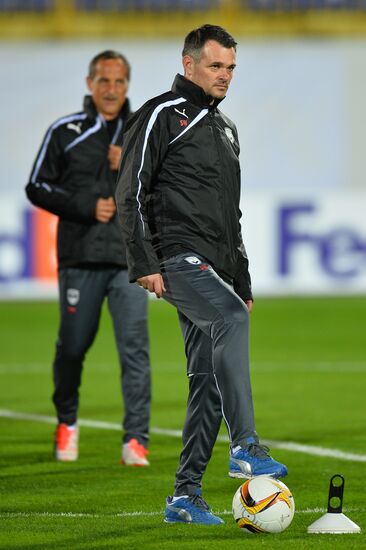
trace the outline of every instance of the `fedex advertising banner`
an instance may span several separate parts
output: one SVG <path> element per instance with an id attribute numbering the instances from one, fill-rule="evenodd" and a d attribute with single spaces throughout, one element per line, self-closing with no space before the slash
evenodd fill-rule
<path id="1" fill-rule="evenodd" d="M 250 261 L 250 267 L 255 295 L 353 294 L 366 293 L 366 193 L 311 192 L 301 195 L 297 193 L 268 191 L 248 192 L 244 191 L 241 207 L 243 214 L 242 224 L 243 236 Z M 57 218 L 39 209 L 33 208 L 23 199 L 2 197 L 0 203 L 0 299 L 18 298 L 32 299 L 56 297 L 57 293 L 55 240 L 57 228 Z"/>
<path id="2" fill-rule="evenodd" d="M 53 297 L 57 295 L 57 278 L 56 245 L 57 218 L 45 211 L 31 207 L 22 199 L 1 196 L 0 207 L 0 298 L 20 298 L 31 299 Z"/>
<path id="3" fill-rule="evenodd" d="M 302 195 L 288 193 L 263 192 L 244 195 L 242 202 L 243 218 L 242 222 L 243 236 L 250 261 L 250 270 L 252 275 L 254 292 L 260 294 L 339 294 L 366 293 L 366 219 L 365 215 L 366 193 L 326 192 L 314 192 Z"/>

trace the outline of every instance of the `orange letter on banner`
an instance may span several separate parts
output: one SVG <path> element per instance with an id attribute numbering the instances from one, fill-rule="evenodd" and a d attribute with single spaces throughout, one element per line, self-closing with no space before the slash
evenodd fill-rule
<path id="1" fill-rule="evenodd" d="M 54 281 L 57 277 L 56 235 L 57 229 L 58 217 L 46 211 L 40 209 L 36 209 L 35 216 L 35 230 L 34 263 L 35 268 L 33 276 L 43 280 Z"/>

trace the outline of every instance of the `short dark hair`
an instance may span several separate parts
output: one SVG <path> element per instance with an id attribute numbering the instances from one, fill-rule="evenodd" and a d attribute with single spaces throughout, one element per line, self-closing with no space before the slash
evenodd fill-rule
<path id="1" fill-rule="evenodd" d="M 226 48 L 232 48 L 236 51 L 237 42 L 234 39 L 226 30 L 219 26 L 205 24 L 198 28 L 193 30 L 186 36 L 182 53 L 183 56 L 190 55 L 195 61 L 199 61 L 202 49 L 206 42 L 210 40 L 214 40 Z"/>
<path id="2" fill-rule="evenodd" d="M 89 63 L 88 77 L 93 79 L 96 73 L 96 69 L 97 63 L 101 60 L 118 59 L 122 61 L 125 65 L 127 69 L 127 77 L 130 81 L 131 67 L 126 57 L 122 54 L 114 50 L 106 50 L 96 55 Z"/>

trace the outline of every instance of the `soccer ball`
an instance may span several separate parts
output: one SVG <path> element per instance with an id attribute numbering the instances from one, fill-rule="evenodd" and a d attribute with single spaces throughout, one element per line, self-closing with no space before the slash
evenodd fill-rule
<path id="1" fill-rule="evenodd" d="M 275 479 L 265 476 L 258 476 L 247 481 L 238 488 L 233 498 L 232 508 L 234 518 L 239 528 L 242 528 L 245 532 L 256 533 L 278 533 L 285 530 L 290 524 L 294 516 L 295 509 L 295 505 L 293 497 L 287 486 L 283 483 Z"/>

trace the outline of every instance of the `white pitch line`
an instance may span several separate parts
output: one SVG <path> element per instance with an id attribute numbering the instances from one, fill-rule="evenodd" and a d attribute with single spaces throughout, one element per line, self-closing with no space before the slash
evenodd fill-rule
<path id="1" fill-rule="evenodd" d="M 333 458 L 347 461 L 366 462 L 366 455 L 346 452 L 340 450 L 301 444 L 294 442 L 285 442 L 270 440 L 262 440 L 262 443 L 272 448 L 312 455 L 317 456 Z M 17 420 L 21 420 L 41 422 L 50 424 L 54 424 L 58 421 L 55 417 L 0 409 L 0 417 Z M 85 419 L 78 419 L 78 424 L 85 427 L 108 430 L 121 431 L 121 424 Z M 183 437 L 181 431 L 177 430 L 158 428 L 151 427 L 150 433 L 177 438 Z M 225 436 L 218 436 L 217 441 L 228 443 L 228 438 Z"/>
<path id="2" fill-rule="evenodd" d="M 145 511 L 124 512 L 120 512 L 108 514 L 109 513 L 103 514 L 71 512 L 6 512 L 0 513 L 0 518 L 6 519 L 17 518 L 38 518 L 42 517 L 57 518 L 91 518 L 93 519 L 108 518 L 151 517 L 164 515 L 164 511 L 162 508 L 160 511 L 144 512 Z M 323 514 L 328 510 L 325 508 L 317 508 L 311 509 L 305 509 L 295 510 L 295 514 Z M 353 508 L 343 509 L 343 512 L 347 513 L 356 513 L 365 512 L 365 509 Z M 215 511 L 215 513 L 220 516 L 228 516 L 232 514 L 231 510 Z"/>

